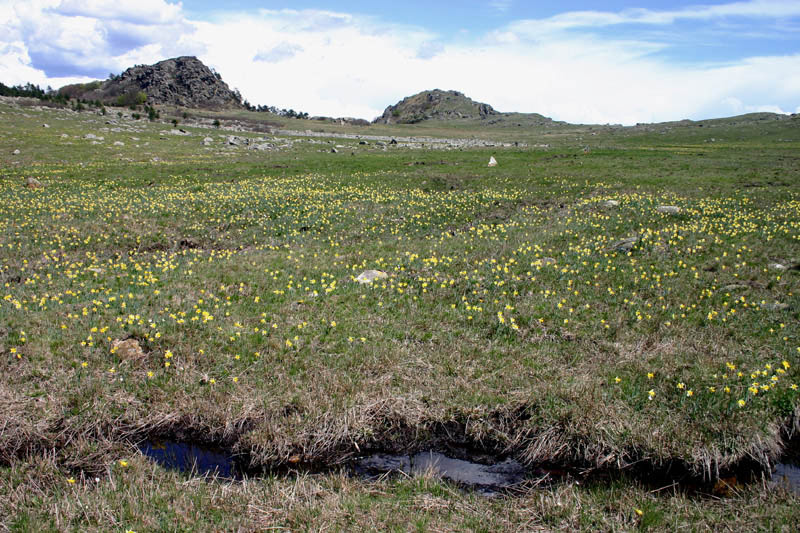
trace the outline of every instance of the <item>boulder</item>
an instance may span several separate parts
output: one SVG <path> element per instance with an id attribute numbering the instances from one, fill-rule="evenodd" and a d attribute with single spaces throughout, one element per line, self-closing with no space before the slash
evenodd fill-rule
<path id="1" fill-rule="evenodd" d="M 676 206 L 662 205 L 656 208 L 656 211 L 663 214 L 675 215 L 680 213 L 680 208 Z"/>
<path id="2" fill-rule="evenodd" d="M 146 357 L 139 343 L 136 339 L 131 338 L 124 340 L 117 339 L 112 342 L 112 351 L 122 360 L 137 360 Z"/>
<path id="3" fill-rule="evenodd" d="M 31 177 L 26 178 L 25 187 L 27 188 L 34 189 L 38 189 L 43 187 L 43 185 L 40 181 L 35 178 Z"/>
<path id="4" fill-rule="evenodd" d="M 616 242 L 612 244 L 611 249 L 618 251 L 624 252 L 628 252 L 633 249 L 633 248 L 638 241 L 638 237 L 629 237 Z"/>
<path id="5" fill-rule="evenodd" d="M 378 279 L 379 280 L 388 278 L 388 274 L 382 271 L 376 270 L 365 270 L 356 278 L 356 282 L 363 284 L 371 284 L 374 280 Z"/>

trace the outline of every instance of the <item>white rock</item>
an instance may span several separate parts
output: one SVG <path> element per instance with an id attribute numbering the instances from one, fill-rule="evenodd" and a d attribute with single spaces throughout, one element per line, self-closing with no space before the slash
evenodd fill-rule
<path id="1" fill-rule="evenodd" d="M 602 204 L 606 207 L 615 207 L 619 206 L 619 201 L 615 200 L 608 200 Z"/>
<path id="2" fill-rule="evenodd" d="M 388 278 L 388 274 L 382 271 L 376 270 L 366 270 L 359 275 L 356 279 L 357 282 L 363 284 L 368 284 L 372 282 L 377 279 L 384 279 Z"/>
<path id="3" fill-rule="evenodd" d="M 497 161 L 496 160 L 493 156 L 491 156 L 488 165 L 488 167 L 493 167 L 498 165 Z"/>
<path id="4" fill-rule="evenodd" d="M 665 214 L 672 214 L 672 215 L 681 213 L 680 212 L 680 208 L 676 206 L 675 206 L 661 205 L 663 206 L 658 206 L 656 209 L 657 212 Z"/>

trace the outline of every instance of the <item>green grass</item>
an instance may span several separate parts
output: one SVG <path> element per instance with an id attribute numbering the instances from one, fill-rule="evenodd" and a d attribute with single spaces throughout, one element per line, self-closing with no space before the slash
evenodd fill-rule
<path id="1" fill-rule="evenodd" d="M 0 106 L 5 128 L 0 134 L 0 399 L 0 455 L 9 529 L 162 529 L 172 521 L 209 529 L 264 528 L 272 518 L 286 527 L 315 529 L 328 521 L 340 529 L 515 529 L 534 526 L 593 529 L 610 520 L 618 528 L 732 525 L 738 509 L 757 527 L 772 529 L 796 520 L 796 497 L 753 486 L 724 502 L 650 493 L 626 474 L 611 484 L 533 489 L 520 498 L 490 502 L 426 479 L 367 484 L 338 476 L 267 480 L 228 489 L 196 482 L 184 495 L 181 477 L 152 466 L 133 452 L 135 442 L 150 435 L 173 435 L 220 443 L 249 456 L 254 467 L 275 468 L 291 464 L 330 465 L 368 449 L 399 451 L 458 445 L 513 455 L 531 464 L 546 462 L 580 468 L 677 465 L 712 481 L 745 460 L 774 461 L 797 419 L 800 358 L 798 272 L 768 266 L 800 263 L 797 119 L 765 120 L 761 117 L 632 128 L 560 126 L 558 131 L 503 127 L 475 130 L 452 124 L 366 128 L 365 134 L 477 136 L 553 146 L 527 149 L 440 151 L 359 146 L 357 140 L 333 139 L 341 153 L 296 137 L 291 148 L 263 153 L 225 146 L 219 136 L 231 133 L 184 124 L 188 137 L 160 133 L 171 126 L 98 115 Z M 111 350 L 114 339 L 137 338 L 146 356 L 128 360 Z M 352 281 L 363 269 L 383 269 L 390 277 L 368 286 Z M 296 505 L 264 504 L 297 489 L 306 494 Z M 639 238 L 629 251 L 616 250 L 613 243 L 631 236 Z M 658 213 L 660 204 L 681 207 L 678 216 Z M 31 175 L 46 185 L 42 190 L 22 187 Z M 133 503 L 135 483 L 143 483 L 143 499 Z M 105 137 L 100 145 L 82 137 L 87 133 Z M 135 463 L 129 471 L 118 466 L 122 456 Z M 489 154 L 497 155 L 499 167 L 486 168 Z M 207 150 L 200 141 L 208 134 L 216 140 Z M 272 139 L 271 133 L 236 134 Z"/>

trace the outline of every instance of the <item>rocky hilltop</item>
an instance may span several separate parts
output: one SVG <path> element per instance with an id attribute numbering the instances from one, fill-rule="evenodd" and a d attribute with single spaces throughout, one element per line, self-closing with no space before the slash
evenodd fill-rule
<path id="1" fill-rule="evenodd" d="M 474 101 L 458 91 L 444 91 L 436 89 L 422 92 L 404 99 L 395 105 L 388 106 L 381 117 L 376 118 L 373 123 L 388 124 L 411 124 L 433 119 L 443 120 L 466 119 L 485 119 L 502 114 L 494 109 L 490 105 Z"/>
<path id="2" fill-rule="evenodd" d="M 106 104 L 128 105 L 142 103 L 175 105 L 190 108 L 204 108 L 213 109 L 242 108 L 241 96 L 230 89 L 220 77 L 194 56 L 183 56 L 162 61 L 152 65 L 139 65 L 129 68 L 120 75 L 111 77 L 105 81 L 66 86 L 58 91 L 71 97 L 89 100 L 98 100 Z"/>

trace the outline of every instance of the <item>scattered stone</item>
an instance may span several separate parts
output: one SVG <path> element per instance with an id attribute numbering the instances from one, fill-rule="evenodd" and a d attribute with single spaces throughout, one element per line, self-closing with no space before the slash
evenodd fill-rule
<path id="1" fill-rule="evenodd" d="M 360 142 L 359 140 L 359 145 L 367 145 L 370 143 L 366 142 L 368 141 L 362 140 Z"/>
<path id="2" fill-rule="evenodd" d="M 49 125 L 45 123 L 44 125 L 43 123 L 43 128 L 47 128 L 51 127 Z"/>
<path id="3" fill-rule="evenodd" d="M 331 153 L 338 153 L 338 150 L 334 147 L 335 148 L 331 148 Z"/>
<path id="4" fill-rule="evenodd" d="M 627 252 L 631 251 L 635 245 L 639 241 L 638 237 L 629 237 L 616 242 L 617 243 L 612 244 L 611 248 L 616 251 Z"/>
<path id="5" fill-rule="evenodd" d="M 391 145 L 397 145 L 398 143 L 396 139 L 392 138 L 389 143 Z"/>
<path id="6" fill-rule="evenodd" d="M 743 289 L 749 288 L 749 286 L 744 284 L 731 284 L 723 287 L 723 290 L 727 291 Z"/>
<path id="7" fill-rule="evenodd" d="M 488 167 L 494 167 L 498 165 L 497 161 L 496 160 L 493 156 L 491 156 L 488 165 Z"/>
<path id="8" fill-rule="evenodd" d="M 610 208 L 613 207 L 617 207 L 620 205 L 619 201 L 615 200 L 608 200 L 602 204 L 606 207 Z"/>
<path id="9" fill-rule="evenodd" d="M 665 214 L 675 215 L 680 213 L 680 208 L 676 206 L 661 205 L 663 206 L 657 206 L 656 211 L 660 213 Z"/>
<path id="10" fill-rule="evenodd" d="M 15 149 L 12 153 L 14 155 L 20 155 L 20 153 L 21 153 L 19 149 Z"/>
<path id="11" fill-rule="evenodd" d="M 60 137 L 63 139 L 68 139 L 69 137 L 69 135 L 65 133 L 62 133 Z"/>
<path id="12" fill-rule="evenodd" d="M 90 267 L 86 269 L 89 271 L 97 274 L 101 274 L 105 271 L 102 268 L 98 267 Z"/>
<path id="13" fill-rule="evenodd" d="M 136 339 L 130 338 L 131 339 L 123 340 L 117 339 L 112 342 L 112 350 L 120 359 L 127 360 L 137 360 L 146 357 L 139 343 Z"/>
<path id="14" fill-rule="evenodd" d="M 26 180 L 25 187 L 27 188 L 34 189 L 38 189 L 43 187 L 43 185 L 40 181 L 35 178 L 29 176 Z"/>
<path id="15" fill-rule="evenodd" d="M 95 135 L 95 134 L 90 133 L 84 135 L 84 139 L 89 140 L 98 140 L 100 141 L 104 140 L 104 137 L 100 137 Z"/>
<path id="16" fill-rule="evenodd" d="M 112 144 L 115 146 L 125 146 L 125 143 L 120 141 L 116 141 Z"/>
<path id="17" fill-rule="evenodd" d="M 388 274 L 382 271 L 376 270 L 366 270 L 359 275 L 356 279 L 357 282 L 363 284 L 368 284 L 372 283 L 375 279 L 384 279 L 388 278 Z"/>
<path id="18" fill-rule="evenodd" d="M 771 269 L 774 270 L 784 271 L 788 269 L 788 267 L 787 266 L 780 263 L 771 263 L 767 266 Z"/>
<path id="19" fill-rule="evenodd" d="M 203 144 L 206 146 L 208 146 L 212 145 L 213 141 L 214 141 L 213 138 L 209 137 L 205 137 L 203 140 Z"/>
<path id="20" fill-rule="evenodd" d="M 763 308 L 770 311 L 781 311 L 788 310 L 790 306 L 784 303 L 775 302 L 773 303 L 762 303 L 761 306 Z"/>

